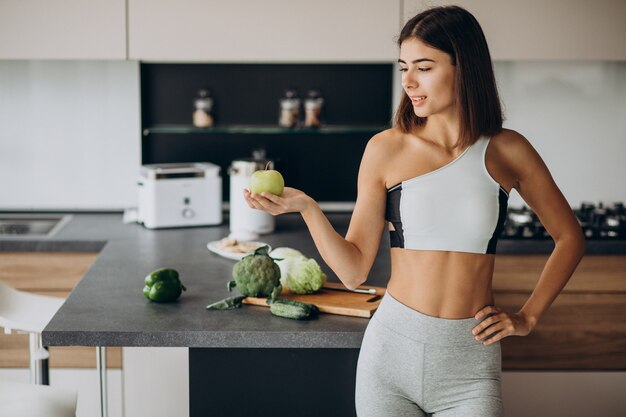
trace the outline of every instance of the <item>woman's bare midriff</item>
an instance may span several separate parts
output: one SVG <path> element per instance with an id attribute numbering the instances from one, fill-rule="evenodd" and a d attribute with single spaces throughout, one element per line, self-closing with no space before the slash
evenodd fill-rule
<path id="1" fill-rule="evenodd" d="M 483 307 L 494 304 L 492 289 L 492 280 L 495 255 L 459 252 L 414 250 L 398 248 L 391 248 L 391 262 L 392 268 L 390 280 L 386 289 L 396 299 L 410 308 L 427 315 L 440 318 L 453 319 L 471 318 Z"/>

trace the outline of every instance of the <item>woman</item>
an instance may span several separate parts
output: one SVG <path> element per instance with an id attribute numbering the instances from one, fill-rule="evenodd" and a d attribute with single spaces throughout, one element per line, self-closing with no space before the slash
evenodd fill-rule
<path id="1" fill-rule="evenodd" d="M 568 281 L 584 253 L 586 245 L 580 227 L 572 211 L 537 152 L 520 133 L 502 128 L 502 115 L 487 43 L 479 24 L 471 14 L 455 6 L 428 9 L 407 22 L 398 39 L 404 94 L 396 114 L 394 127 L 370 138 L 363 155 L 358 178 L 358 197 L 345 239 L 333 229 L 315 201 L 299 190 L 286 187 L 282 196 L 244 193 L 249 206 L 275 215 L 298 211 L 303 217 L 322 258 L 350 290 L 363 284 L 374 261 L 385 225 L 389 228 L 391 244 L 391 275 L 385 296 L 365 332 L 357 366 L 356 405 L 358 416 L 438 416 L 489 417 L 502 415 L 500 341 L 503 337 L 528 335 Z M 509 192 L 514 187 L 538 216 L 556 245 L 531 296 L 519 312 L 509 312 L 495 306 L 491 288 L 496 242 L 504 223 Z"/>

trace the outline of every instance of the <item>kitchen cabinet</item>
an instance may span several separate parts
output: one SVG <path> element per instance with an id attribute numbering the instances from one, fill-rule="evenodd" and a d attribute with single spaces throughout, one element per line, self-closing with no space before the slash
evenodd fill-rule
<path id="1" fill-rule="evenodd" d="M 126 59 L 126 0 L 93 0 L 88 2 L 79 0 L 59 0 L 52 2 L 44 0 L 21 1 L 17 0 L 4 0 L 0 4 L 0 59 L 15 60 L 38 59 L 90 59 L 101 60 Z"/>
<path id="2" fill-rule="evenodd" d="M 547 2 L 539 0 L 520 1 L 476 0 L 458 0 L 453 3 L 469 10 L 479 22 L 484 30 L 493 60 L 626 60 L 626 33 L 624 22 L 626 15 L 626 2 L 619 0 L 600 0 L 591 2 L 583 0 L 552 0 Z M 408 0 L 404 2 L 403 23 L 426 7 L 450 4 L 442 0 Z"/>
<path id="3" fill-rule="evenodd" d="M 177 62 L 320 62 L 327 61 L 350 62 L 387 62 L 395 60 L 397 55 L 394 38 L 397 34 L 400 18 L 400 0 L 368 0 L 366 8 L 360 0 L 297 2 L 286 0 L 272 0 L 261 2 L 250 0 L 211 2 L 196 0 L 157 2 L 146 0 L 128 0 L 129 58 L 145 61 Z"/>
<path id="4" fill-rule="evenodd" d="M 510 337 L 502 340 L 503 370 L 626 370 L 626 271 L 626 256 L 587 255 L 582 260 L 568 283 L 549 309 L 542 317 L 532 333 L 522 338 Z M 508 311 L 516 312 L 524 305 L 533 290 L 548 259 L 548 255 L 497 255 L 495 264 L 493 285 L 495 304 Z"/>
<path id="5" fill-rule="evenodd" d="M 87 252 L 0 252 L 0 280 L 12 287 L 21 290 L 49 296 L 67 297 L 74 287 L 83 276 L 96 258 L 97 253 Z M 27 334 L 20 334 L 13 332 L 10 336 L 0 332 L 0 368 L 29 368 L 29 340 Z M 96 362 L 96 353 L 94 348 L 84 347 L 49 347 L 50 357 L 49 362 L 50 368 L 95 368 Z M 112 348 L 107 351 L 108 369 L 121 369 L 121 348 Z"/>

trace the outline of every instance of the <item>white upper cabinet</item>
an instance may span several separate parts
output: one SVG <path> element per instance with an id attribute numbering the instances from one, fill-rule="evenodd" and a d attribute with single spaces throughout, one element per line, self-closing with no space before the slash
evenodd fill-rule
<path id="1" fill-rule="evenodd" d="M 245 0 L 225 1 L 188 0 L 174 1 L 128 0 L 129 38 L 129 58 L 146 61 L 211 62 L 385 62 L 397 60 L 397 50 L 394 39 L 397 35 L 401 19 L 400 0 L 326 0 L 304 1 L 282 0 Z"/>
<path id="2" fill-rule="evenodd" d="M 124 0 L 0 0 L 0 59 L 14 60 L 31 59 L 95 59 L 99 60 L 126 59 L 126 4 Z"/>
<path id="3" fill-rule="evenodd" d="M 450 1 L 428 0 L 405 0 L 403 22 L 405 22 L 420 11 L 430 6 L 443 5 L 452 3 L 468 9 L 478 20 L 484 30 L 493 60 L 626 60 L 626 0 L 527 0 L 523 1 L 503 0 L 460 0 Z"/>

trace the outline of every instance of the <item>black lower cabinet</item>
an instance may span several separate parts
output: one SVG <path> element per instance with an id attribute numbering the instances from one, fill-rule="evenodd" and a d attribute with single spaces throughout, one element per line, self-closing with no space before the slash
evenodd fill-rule
<path id="1" fill-rule="evenodd" d="M 354 400 L 357 360 L 360 349 L 258 348 L 189 348 L 190 417 L 238 417 L 264 416 L 303 417 L 311 416 L 338 417 L 356 416 Z"/>

